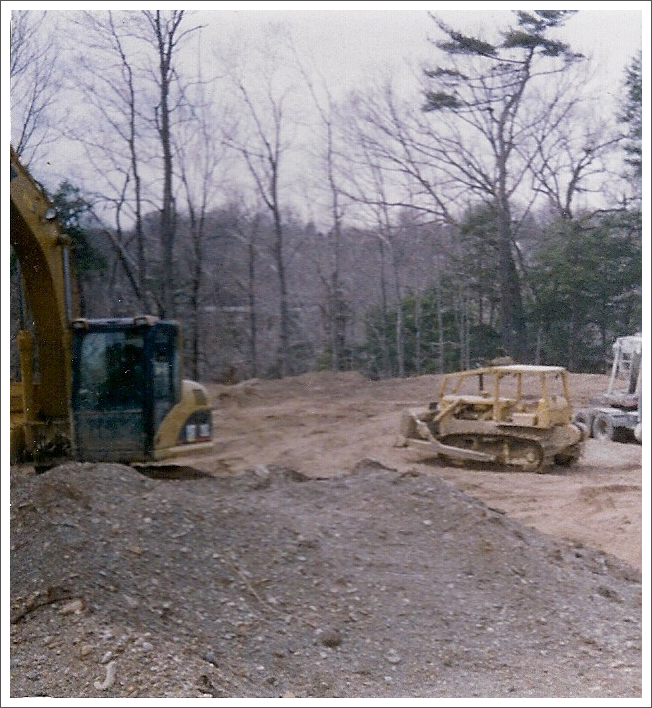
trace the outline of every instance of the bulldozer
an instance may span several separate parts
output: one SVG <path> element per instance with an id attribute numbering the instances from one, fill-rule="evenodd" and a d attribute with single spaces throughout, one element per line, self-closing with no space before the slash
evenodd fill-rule
<path id="1" fill-rule="evenodd" d="M 438 457 L 445 461 L 454 463 L 467 462 L 492 463 L 511 469 L 529 472 L 543 472 L 555 465 L 571 465 L 582 455 L 584 442 L 589 436 L 589 429 L 580 422 L 574 422 L 570 398 L 567 372 L 563 367 L 513 364 L 479 368 L 443 375 L 437 398 L 428 408 L 408 410 L 402 415 L 400 445 L 419 450 L 426 457 Z"/>

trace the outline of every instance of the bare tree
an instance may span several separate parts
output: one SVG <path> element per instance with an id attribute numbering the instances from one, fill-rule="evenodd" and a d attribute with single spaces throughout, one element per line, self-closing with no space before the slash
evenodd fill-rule
<path id="1" fill-rule="evenodd" d="M 256 81 L 233 75 L 233 81 L 241 102 L 243 119 L 236 136 L 227 136 L 227 142 L 242 158 L 253 181 L 256 191 L 272 219 L 274 232 L 273 258 L 279 289 L 279 300 L 280 340 L 278 362 L 279 375 L 283 377 L 291 372 L 290 349 L 290 320 L 285 229 L 283 211 L 282 182 L 285 176 L 284 169 L 289 161 L 289 152 L 292 141 L 289 129 L 294 126 L 290 102 L 293 91 L 292 85 L 280 77 L 282 66 L 277 57 L 263 56 L 265 67 L 261 68 Z"/>
<path id="2" fill-rule="evenodd" d="M 374 154 L 366 152 L 366 163 L 368 180 L 364 183 L 357 181 L 359 200 L 368 202 L 368 208 L 374 216 L 376 224 L 376 234 L 380 251 L 382 265 L 380 278 L 383 312 L 387 312 L 389 299 L 386 290 L 388 286 L 392 291 L 392 301 L 396 309 L 396 319 L 394 336 L 397 364 L 397 376 L 405 377 L 405 349 L 403 300 L 404 290 L 402 280 L 401 258 L 399 240 L 399 231 L 392 217 L 392 210 L 384 173 Z M 386 262 L 391 276 L 389 283 L 386 281 L 385 266 Z"/>
<path id="3" fill-rule="evenodd" d="M 107 141 L 102 129 L 99 138 L 94 130 L 82 133 L 76 128 L 72 135 L 84 145 L 88 161 L 103 173 L 109 189 L 96 196 L 96 201 L 111 202 L 115 226 L 111 239 L 136 298 L 147 311 L 160 311 L 161 307 L 149 281 L 149 261 L 146 252 L 143 216 L 146 200 L 141 173 L 145 150 L 139 87 L 142 80 L 137 67 L 130 56 L 135 27 L 143 22 L 137 14 L 130 15 L 131 22 L 125 24 L 123 16 L 110 11 L 106 13 L 86 12 L 77 20 L 77 25 L 82 31 L 82 41 L 86 51 L 82 60 L 85 71 L 81 72 L 79 86 L 83 93 L 86 104 L 93 107 L 102 126 L 119 139 Z M 136 254 L 132 254 L 126 247 L 125 222 L 129 225 L 128 230 L 133 231 Z M 89 61 L 86 56 L 95 56 L 95 64 Z"/>
<path id="4" fill-rule="evenodd" d="M 41 147 L 57 137 L 58 131 L 53 130 L 54 118 L 51 112 L 58 100 L 61 87 L 61 52 L 53 13 L 28 10 L 14 10 L 11 17 L 10 52 L 11 143 L 26 167 Z"/>
<path id="5" fill-rule="evenodd" d="M 196 25 L 184 30 L 184 11 L 102 12 L 85 12 L 78 17 L 78 26 L 82 29 L 81 48 L 76 57 L 80 70 L 77 79 L 83 92 L 86 107 L 92 109 L 92 119 L 72 126 L 69 135 L 84 146 L 87 163 L 95 168 L 97 201 L 103 196 L 120 229 L 132 227 L 135 237 L 129 247 L 126 239 L 120 238 L 122 264 L 131 264 L 132 271 L 128 276 L 141 303 L 161 316 L 173 316 L 175 279 L 174 260 L 176 213 L 174 198 L 174 132 L 180 120 L 180 108 L 186 104 L 185 92 L 191 80 L 179 69 L 182 47 L 189 35 L 199 29 Z M 148 235 L 145 231 L 145 216 L 148 211 L 158 210 L 159 269 L 154 268 L 155 258 L 147 246 Z"/>
<path id="6" fill-rule="evenodd" d="M 211 157 L 202 166 L 204 170 L 199 186 L 199 194 L 195 195 L 191 185 L 190 168 L 187 154 L 179 153 L 179 160 L 180 177 L 185 194 L 190 230 L 191 256 L 188 271 L 191 327 L 189 336 L 191 344 L 191 360 L 192 374 L 195 379 L 199 378 L 199 368 L 201 345 L 201 322 L 202 286 L 204 278 L 205 266 L 204 258 L 206 217 L 209 193 L 207 189 L 208 183 L 216 166 Z M 210 143 L 203 145 L 205 157 L 210 153 Z"/>
<path id="7" fill-rule="evenodd" d="M 157 68 L 152 72 L 158 91 L 158 102 L 154 107 L 154 121 L 162 153 L 163 171 L 163 183 L 160 225 L 160 237 L 162 249 L 163 275 L 161 284 L 162 294 L 162 315 L 170 317 L 174 312 L 174 253 L 176 210 L 173 193 L 173 154 L 172 115 L 184 99 L 183 88 L 173 95 L 174 86 L 179 80 L 176 64 L 178 51 L 183 40 L 199 27 L 193 27 L 187 30 L 181 28 L 184 17 L 184 10 L 174 10 L 167 13 L 157 11 L 142 11 L 149 26 L 152 43 L 156 50 Z M 147 34 L 143 39 L 148 40 Z"/>
<path id="8" fill-rule="evenodd" d="M 531 186 L 533 194 L 542 194 L 560 218 L 572 221 L 578 206 L 586 211 L 594 210 L 599 202 L 603 207 L 605 197 L 617 200 L 615 185 L 622 184 L 622 178 L 615 167 L 617 163 L 615 157 L 622 140 L 621 136 L 609 123 L 608 117 L 600 115 L 601 107 L 598 101 L 589 101 L 585 98 L 578 96 L 571 83 L 569 87 L 559 88 L 554 98 L 556 110 L 550 110 L 550 100 L 540 100 L 539 108 L 534 110 L 540 115 L 538 132 L 532 136 L 530 145 L 536 148 L 527 158 L 532 181 Z M 600 198 L 590 199 L 592 195 Z"/>
<path id="9" fill-rule="evenodd" d="M 555 234 L 567 243 L 567 251 L 570 264 L 580 270 L 581 242 L 596 210 L 596 204 L 590 207 L 589 195 L 600 195 L 600 202 L 606 196 L 615 192 L 612 185 L 621 183 L 620 175 L 611 166 L 614 162 L 614 153 L 619 147 L 622 138 L 599 118 L 599 106 L 577 106 L 574 101 L 570 108 L 563 132 L 554 128 L 541 132 L 537 140 L 538 152 L 531 165 L 534 192 L 543 193 L 556 218 Z M 568 340 L 568 368 L 575 371 L 581 349 L 581 331 L 585 323 L 583 313 L 578 305 L 577 298 L 572 297 L 569 303 L 567 318 L 570 332 Z M 584 198 L 583 210 L 577 206 L 580 198 Z M 534 291 L 532 296 L 538 301 L 538 293 Z"/>
<path id="10" fill-rule="evenodd" d="M 251 377 L 255 378 L 259 375 L 258 318 L 257 286 L 258 280 L 257 266 L 261 257 L 259 244 L 261 213 L 259 209 L 255 209 L 252 214 L 242 213 L 236 213 L 232 231 L 236 239 L 244 247 L 246 263 L 246 276 L 240 284 L 241 289 L 245 292 L 246 304 L 248 319 L 248 357 Z"/>
<path id="11" fill-rule="evenodd" d="M 393 82 L 390 77 L 379 86 L 351 95 L 344 112 L 344 121 L 346 168 L 341 169 L 342 191 L 357 207 L 357 218 L 364 220 L 371 214 L 376 223 L 382 267 L 379 276 L 382 308 L 396 307 L 396 322 L 394 336 L 398 376 L 406 374 L 403 298 L 411 292 L 417 299 L 423 290 L 436 279 L 438 261 L 431 263 L 423 259 L 420 274 L 411 269 L 405 252 L 413 250 L 422 251 L 424 246 L 418 237 L 420 225 L 424 223 L 453 222 L 451 207 L 454 198 L 432 179 L 433 169 L 431 156 L 424 150 L 425 138 L 421 140 L 413 117 L 414 111 L 396 94 Z M 384 367 L 389 366 L 388 342 L 385 343 Z M 443 363 L 443 342 L 441 349 Z M 431 230 L 422 233 L 435 233 Z"/>
<path id="12" fill-rule="evenodd" d="M 188 216 L 190 235 L 190 256 L 186 271 L 188 280 L 190 311 L 189 315 L 190 327 L 185 339 L 190 340 L 192 376 L 200 379 L 200 365 L 203 350 L 202 333 L 202 311 L 204 304 L 204 284 L 207 274 L 207 216 L 209 211 L 216 207 L 216 198 L 223 195 L 218 185 L 227 183 L 225 174 L 228 168 L 224 145 L 219 131 L 214 130 L 215 125 L 225 125 L 225 115 L 218 115 L 219 102 L 207 92 L 208 84 L 202 80 L 201 69 L 197 83 L 193 88 L 192 109 L 187 120 L 180 123 L 174 141 L 174 149 L 178 165 L 178 170 Z"/>
<path id="13" fill-rule="evenodd" d="M 331 93 L 321 72 L 317 69 L 317 80 L 313 79 L 301 62 L 298 53 L 294 47 L 294 55 L 310 94 L 318 116 L 321 128 L 317 145 L 318 160 L 322 163 L 319 180 L 321 184 L 323 173 L 328 190 L 330 224 L 326 235 L 329 247 L 327 273 L 320 273 L 327 293 L 326 317 L 330 354 L 331 371 L 339 371 L 342 365 L 342 351 L 345 341 L 345 335 L 347 304 L 345 300 L 341 257 L 343 221 L 345 212 L 344 205 L 345 196 L 339 182 L 340 178 L 338 162 L 342 151 L 336 149 L 339 139 L 337 121 L 337 109 Z"/>

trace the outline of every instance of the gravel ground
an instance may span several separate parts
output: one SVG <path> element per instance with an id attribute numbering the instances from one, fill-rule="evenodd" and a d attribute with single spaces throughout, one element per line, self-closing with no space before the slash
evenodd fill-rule
<path id="1" fill-rule="evenodd" d="M 598 549 L 550 537 L 459 491 L 452 483 L 414 468 L 393 470 L 367 459 L 339 477 L 322 479 L 285 467 L 260 465 L 242 473 L 214 477 L 186 472 L 152 479 L 127 466 L 70 464 L 37 476 L 31 468 L 11 468 L 10 684 L 9 698 L 42 696 L 68 698 L 319 697 L 610 698 L 642 698 L 642 589 L 640 569 Z"/>

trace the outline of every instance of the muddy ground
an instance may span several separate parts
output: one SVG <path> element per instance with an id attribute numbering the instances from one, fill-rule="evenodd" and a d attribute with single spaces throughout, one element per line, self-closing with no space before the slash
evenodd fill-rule
<path id="1" fill-rule="evenodd" d="M 640 698 L 644 690 L 642 667 L 642 446 L 589 440 L 579 464 L 542 474 L 509 472 L 499 468 L 447 466 L 396 446 L 401 411 L 425 405 L 435 396 L 436 377 L 372 382 L 359 375 L 320 373 L 277 381 L 248 381 L 232 386 L 213 386 L 215 452 L 147 476 L 125 465 L 69 464 L 37 476 L 29 466 L 11 469 L 10 696 L 95 697 L 342 697 L 525 697 Z M 571 388 L 577 408 L 605 389 L 605 376 L 572 375 Z"/>

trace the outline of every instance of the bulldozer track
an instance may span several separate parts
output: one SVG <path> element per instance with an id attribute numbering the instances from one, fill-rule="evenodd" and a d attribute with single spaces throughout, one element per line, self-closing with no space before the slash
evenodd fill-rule
<path id="1" fill-rule="evenodd" d="M 441 442 L 448 446 L 481 452 L 491 456 L 494 462 L 509 467 L 529 472 L 535 472 L 542 471 L 550 462 L 541 444 L 535 441 L 524 439 L 514 435 L 495 436 L 467 435 L 450 435 L 443 438 Z"/>

